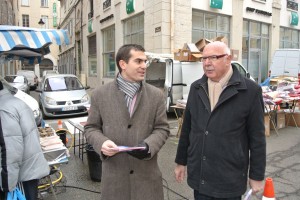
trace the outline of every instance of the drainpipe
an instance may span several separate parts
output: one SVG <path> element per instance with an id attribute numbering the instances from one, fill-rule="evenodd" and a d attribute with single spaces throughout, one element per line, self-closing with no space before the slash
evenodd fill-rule
<path id="1" fill-rule="evenodd" d="M 170 37 L 170 53 L 171 51 L 171 54 L 174 49 L 174 31 L 175 27 L 174 20 L 174 1 L 176 0 L 171 0 L 171 8 L 170 19 L 171 17 L 170 22 L 171 23 L 170 26 L 171 30 Z"/>

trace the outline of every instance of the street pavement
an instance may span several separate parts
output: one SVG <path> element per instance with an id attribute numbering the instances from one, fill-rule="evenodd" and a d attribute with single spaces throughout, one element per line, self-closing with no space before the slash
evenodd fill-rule
<path id="1" fill-rule="evenodd" d="M 276 198 L 278 200 L 300 200 L 300 130 L 295 127 L 287 127 L 279 130 L 279 136 L 273 131 L 271 131 L 271 136 L 267 137 L 267 162 L 266 177 L 272 177 L 274 183 Z M 63 174 L 63 181 L 55 187 L 57 194 L 57 199 L 62 200 L 72 199 L 75 200 L 91 200 L 95 199 L 100 200 L 101 198 L 100 190 L 101 186 L 101 182 L 95 182 L 90 179 L 87 157 L 85 153 L 83 161 L 78 157 L 78 152 L 74 156 L 73 147 L 70 152 L 70 156 L 68 164 L 61 165 L 60 168 Z M 176 135 L 178 128 L 176 118 L 172 115 L 169 120 L 171 131 L 171 135 L 159 153 L 159 165 L 163 175 L 164 193 L 164 200 L 180 200 L 193 199 L 193 195 L 192 190 L 187 185 L 186 180 L 180 184 L 175 181 L 174 174 L 174 169 L 175 165 L 174 161 L 178 142 Z M 54 198 L 51 193 L 43 193 L 43 199 L 48 200 L 53 200 Z M 261 199 L 262 194 L 258 194 L 251 199 Z"/>

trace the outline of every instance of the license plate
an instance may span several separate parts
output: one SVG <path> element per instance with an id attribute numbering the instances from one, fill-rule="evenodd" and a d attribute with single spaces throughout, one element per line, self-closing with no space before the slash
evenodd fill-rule
<path id="1" fill-rule="evenodd" d="M 68 111 L 72 110 L 76 110 L 79 108 L 76 106 L 70 106 L 62 108 L 62 111 Z"/>

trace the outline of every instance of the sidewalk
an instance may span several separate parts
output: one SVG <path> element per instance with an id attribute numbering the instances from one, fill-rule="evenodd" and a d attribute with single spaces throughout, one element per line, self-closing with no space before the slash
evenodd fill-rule
<path id="1" fill-rule="evenodd" d="M 295 127 L 288 127 L 283 129 L 279 129 L 279 136 L 276 136 L 275 131 L 271 132 L 271 136 L 267 138 L 267 165 L 266 176 L 272 177 L 274 182 L 275 187 L 276 199 L 285 200 L 295 200 L 299 199 L 300 193 L 300 162 L 300 129 L 296 129 Z M 57 198 L 60 200 L 65 200 L 69 199 L 76 200 L 101 200 L 101 194 L 99 194 L 101 186 L 101 182 L 94 182 L 90 180 L 87 161 L 85 154 L 83 162 L 71 150 L 71 156 L 68 164 L 60 166 L 66 181 L 66 191 L 59 193 L 62 188 L 58 188 Z M 175 119 L 171 119 L 170 123 L 171 131 L 171 135 L 162 149 L 159 154 L 159 165 L 163 175 L 163 179 L 165 200 L 176 200 L 193 199 L 193 194 L 191 189 L 187 185 L 186 181 L 180 184 L 175 181 L 174 174 L 175 165 L 174 161 L 177 148 L 178 140 L 175 136 L 177 132 L 177 122 Z M 50 200 L 54 199 L 51 193 L 44 198 L 46 200 Z M 261 193 L 258 198 L 256 199 L 261 199 Z"/>

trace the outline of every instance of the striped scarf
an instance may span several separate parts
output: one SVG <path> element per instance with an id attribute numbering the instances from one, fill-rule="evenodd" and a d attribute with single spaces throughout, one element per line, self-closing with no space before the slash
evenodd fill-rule
<path id="1" fill-rule="evenodd" d="M 119 73 L 117 77 L 117 84 L 120 90 L 124 92 L 125 94 L 125 99 L 128 110 L 131 115 L 131 106 L 133 99 L 137 92 L 140 88 L 141 86 L 141 82 L 130 82 L 125 80 L 120 73 Z"/>

